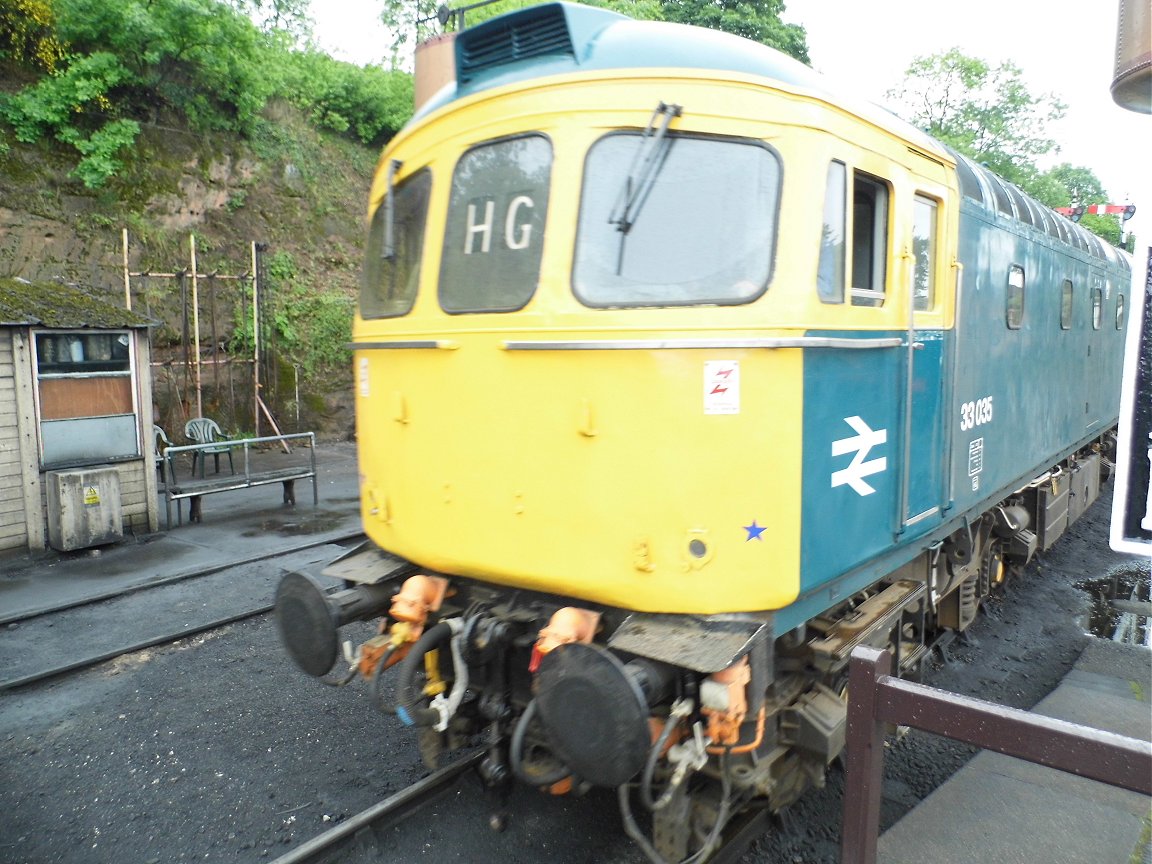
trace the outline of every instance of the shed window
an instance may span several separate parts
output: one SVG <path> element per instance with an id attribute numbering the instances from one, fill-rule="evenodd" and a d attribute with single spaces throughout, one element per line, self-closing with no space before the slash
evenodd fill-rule
<path id="1" fill-rule="evenodd" d="M 1074 306 L 1073 299 L 1073 283 L 1069 280 L 1064 280 L 1062 287 L 1060 326 L 1062 330 L 1068 330 L 1072 327 Z"/>
<path id="2" fill-rule="evenodd" d="M 131 349 L 132 339 L 130 331 L 50 331 L 35 334 L 35 357 L 43 466 L 94 464 L 113 459 L 137 457 L 140 453 L 136 418 Z"/>
<path id="3" fill-rule="evenodd" d="M 1025 276 L 1023 268 L 1017 265 L 1012 265 L 1009 272 L 1006 296 L 1006 324 L 1009 329 L 1019 329 L 1022 325 L 1024 313 L 1025 287 Z"/>

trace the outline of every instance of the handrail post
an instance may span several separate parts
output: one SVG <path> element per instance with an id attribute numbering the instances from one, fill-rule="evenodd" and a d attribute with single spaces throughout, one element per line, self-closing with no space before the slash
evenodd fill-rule
<path id="1" fill-rule="evenodd" d="M 316 466 L 316 450 L 315 433 L 309 432 L 310 467 L 312 475 L 311 479 L 313 486 L 314 507 L 318 507 L 318 492 Z"/>
<path id="2" fill-rule="evenodd" d="M 862 646 L 854 650 L 850 660 L 848 689 L 850 694 L 847 721 L 846 760 L 846 781 L 844 797 L 841 864 L 876 864 L 877 847 L 884 764 L 885 723 L 877 717 L 876 700 L 878 682 L 891 674 L 891 656 L 888 652 Z"/>

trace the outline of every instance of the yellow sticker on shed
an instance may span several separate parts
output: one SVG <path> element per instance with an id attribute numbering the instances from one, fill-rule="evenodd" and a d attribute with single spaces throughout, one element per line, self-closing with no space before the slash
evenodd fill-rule
<path id="1" fill-rule="evenodd" d="M 100 504 L 100 498 L 98 488 L 94 486 L 86 486 L 84 492 L 84 505 L 96 505 Z"/>

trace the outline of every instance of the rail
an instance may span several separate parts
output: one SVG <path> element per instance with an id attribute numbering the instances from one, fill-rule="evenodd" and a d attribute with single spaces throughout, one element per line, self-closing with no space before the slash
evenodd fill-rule
<path id="1" fill-rule="evenodd" d="M 162 452 L 162 467 L 165 492 L 166 525 L 169 530 L 172 526 L 172 504 L 177 504 L 177 524 L 183 524 L 179 501 L 190 498 L 190 521 L 198 521 L 200 496 L 281 482 L 284 488 L 284 500 L 286 504 L 295 504 L 294 482 L 299 479 L 310 479 L 312 483 L 314 506 L 318 506 L 318 492 L 316 478 L 315 433 L 307 432 L 242 439 L 220 440 L 205 444 L 165 447 Z M 240 473 L 203 479 L 178 480 L 176 470 L 176 457 L 185 453 L 204 454 L 218 450 L 223 446 L 243 451 L 243 469 Z M 281 444 L 296 440 L 301 442 L 306 438 L 309 455 L 309 463 L 268 470 L 253 470 L 251 462 L 251 449 L 254 445 Z"/>
<path id="2" fill-rule="evenodd" d="M 479 764 L 486 754 L 485 750 L 477 750 L 455 762 L 438 770 L 388 798 L 304 843 L 276 859 L 271 864 L 309 864 L 313 862 L 333 860 L 348 843 L 352 842 L 363 833 L 370 836 L 376 827 L 405 817 L 420 809 L 446 791 L 466 772 Z"/>
<path id="3" fill-rule="evenodd" d="M 1146 795 L 1152 795 L 1152 743 L 967 697 L 892 677 L 890 653 L 861 645 L 852 652 L 849 673 L 849 700 L 841 864 L 874 864 L 876 860 L 883 772 L 885 726 L 890 723 L 908 726 Z"/>

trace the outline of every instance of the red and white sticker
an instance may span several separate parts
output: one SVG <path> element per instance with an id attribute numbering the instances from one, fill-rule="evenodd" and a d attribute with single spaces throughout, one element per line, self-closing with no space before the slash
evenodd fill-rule
<path id="1" fill-rule="evenodd" d="M 738 361 L 704 361 L 704 414 L 740 414 L 740 373 Z"/>

